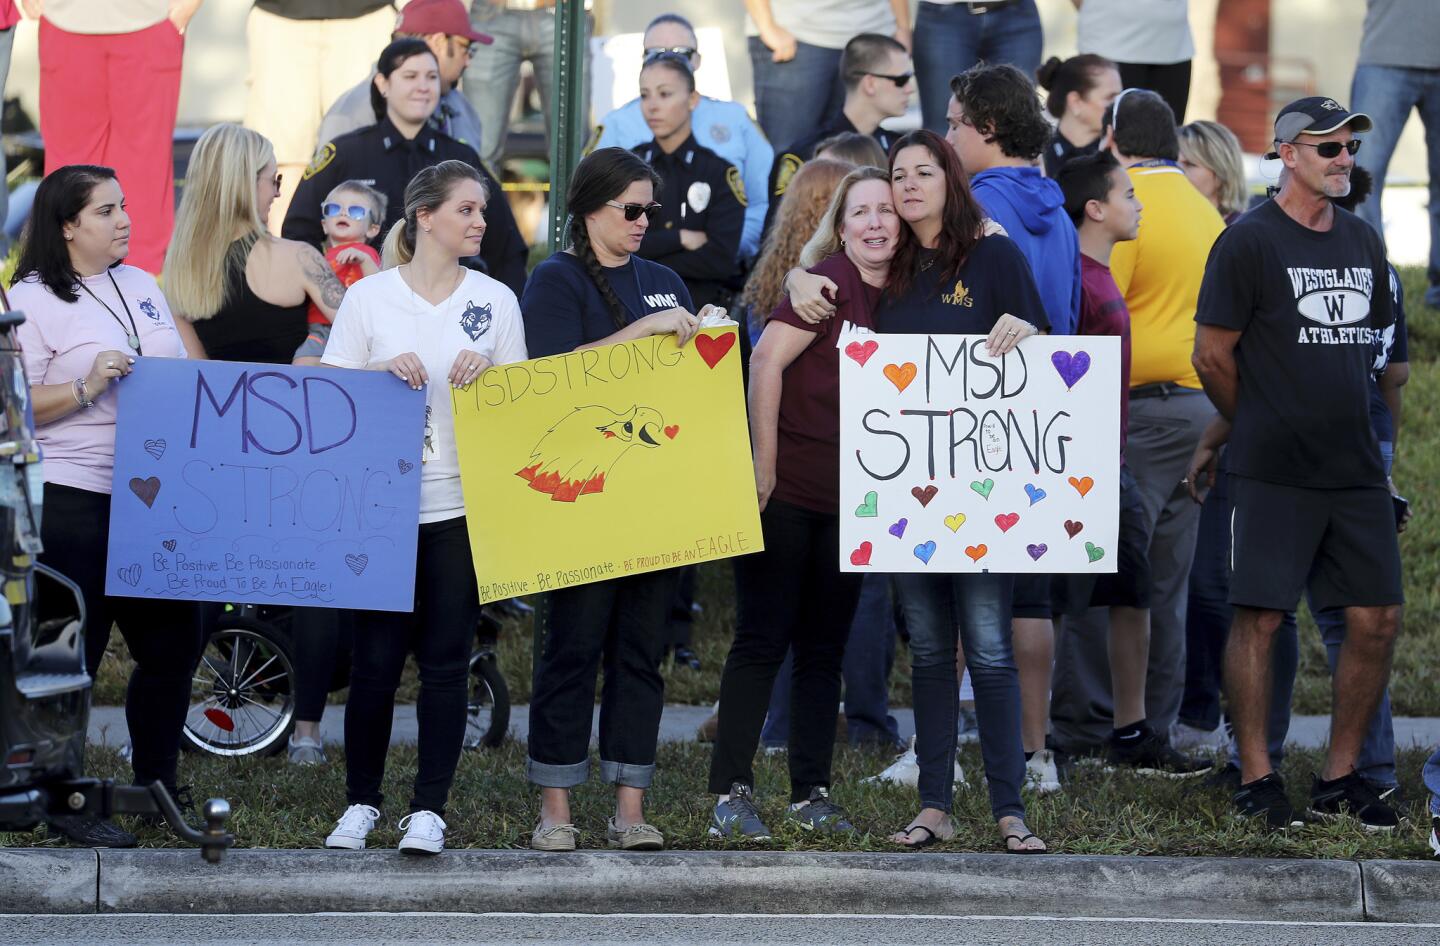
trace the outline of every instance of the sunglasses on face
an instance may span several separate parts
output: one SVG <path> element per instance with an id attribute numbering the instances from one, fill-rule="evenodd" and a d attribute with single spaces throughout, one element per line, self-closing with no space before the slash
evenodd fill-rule
<path id="1" fill-rule="evenodd" d="M 1353 157 L 1358 151 L 1362 143 L 1360 139 L 1352 139 L 1347 142 L 1330 141 L 1314 144 L 1298 141 L 1285 142 L 1293 145 L 1314 148 L 1318 156 L 1327 160 L 1337 158 L 1343 149 Z"/>
<path id="2" fill-rule="evenodd" d="M 365 222 L 370 216 L 370 209 L 363 205 L 355 205 L 343 206 L 337 203 L 332 202 L 322 205 L 322 217 L 327 219 L 344 215 L 358 222 Z"/>
<path id="3" fill-rule="evenodd" d="M 644 59 L 649 59 L 667 53 L 680 56 L 688 60 L 692 58 L 697 53 L 697 49 L 693 47 L 683 46 L 658 46 L 644 48 Z"/>
<path id="4" fill-rule="evenodd" d="M 273 187 L 278 191 L 281 187 L 283 175 L 277 172 L 271 180 Z"/>
<path id="5" fill-rule="evenodd" d="M 862 72 L 856 74 L 857 77 L 872 76 L 877 78 L 886 79 L 894 83 L 897 88 L 904 88 L 910 82 L 914 75 L 913 71 L 896 75 L 884 74 L 872 72 Z"/>
<path id="6" fill-rule="evenodd" d="M 634 222 L 643 214 L 649 222 L 653 223 L 662 208 L 661 204 L 655 202 L 645 205 L 634 203 L 620 203 L 613 201 L 606 201 L 607 205 L 623 211 L 624 217 L 627 222 Z"/>

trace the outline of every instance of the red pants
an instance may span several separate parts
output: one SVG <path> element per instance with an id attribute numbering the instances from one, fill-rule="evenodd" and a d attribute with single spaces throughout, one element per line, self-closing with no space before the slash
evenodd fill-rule
<path id="1" fill-rule="evenodd" d="M 95 164 L 114 168 L 124 192 L 133 226 L 128 263 L 159 275 L 174 220 L 173 139 L 181 80 L 183 39 L 168 19 L 138 32 L 91 36 L 64 31 L 42 18 L 39 31 L 40 89 L 40 124 L 45 146 L 46 173 L 69 164 Z"/>

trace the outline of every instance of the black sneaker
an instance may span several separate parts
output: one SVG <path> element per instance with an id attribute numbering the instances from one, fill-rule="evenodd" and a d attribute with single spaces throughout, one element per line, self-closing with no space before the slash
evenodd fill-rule
<path id="1" fill-rule="evenodd" d="M 1178 779 L 1197 777 L 1207 772 L 1213 767 L 1210 761 L 1189 756 L 1172 749 L 1165 735 L 1146 729 L 1131 741 L 1121 740 L 1112 735 L 1107 754 L 1107 764 L 1128 768 L 1138 775 Z"/>
<path id="2" fill-rule="evenodd" d="M 51 817 L 48 822 L 49 830 L 53 833 L 61 835 L 76 844 L 87 847 L 118 848 L 134 848 L 139 841 L 134 834 L 124 830 L 110 822 L 89 816 L 73 815 Z"/>
<path id="3" fill-rule="evenodd" d="M 1372 779 L 1366 778 L 1365 780 L 1380 800 L 1394 808 L 1400 808 L 1404 803 L 1404 793 L 1399 785 L 1387 785 Z"/>
<path id="4" fill-rule="evenodd" d="M 736 781 L 731 787 L 730 798 L 717 804 L 712 814 L 712 821 L 708 831 L 711 836 L 732 839 L 757 840 L 770 840 L 771 834 L 761 819 L 750 786 Z"/>
<path id="5" fill-rule="evenodd" d="M 785 818 L 805 830 L 828 834 L 850 833 L 855 830 L 844 809 L 830 801 L 827 787 L 815 786 L 812 790 L 807 801 L 789 806 Z"/>
<path id="6" fill-rule="evenodd" d="M 677 667 L 684 667 L 697 672 L 701 670 L 702 665 L 700 660 L 696 654 L 688 647 L 684 646 L 677 646 L 674 651 L 674 662 Z"/>
<path id="7" fill-rule="evenodd" d="M 1238 816 L 1246 818 L 1263 818 L 1269 827 L 1280 830 L 1304 825 L 1304 821 L 1297 815 L 1286 794 L 1283 782 L 1278 774 L 1272 772 L 1264 777 L 1242 785 L 1233 797 Z"/>
<path id="8" fill-rule="evenodd" d="M 1358 821 L 1366 831 L 1389 832 L 1399 824 L 1399 817 L 1395 810 L 1377 794 L 1372 785 L 1354 771 L 1341 778 L 1326 782 L 1314 776 L 1308 813 L 1314 817 L 1329 821 L 1350 817 Z"/>
<path id="9" fill-rule="evenodd" d="M 192 827 L 196 826 L 198 818 L 193 799 L 191 787 L 187 785 L 176 788 L 169 788 L 168 793 L 175 802 L 181 813 L 183 820 Z M 158 812 L 140 814 L 136 816 L 137 821 L 147 826 L 160 828 L 168 830 L 170 826 L 164 815 Z"/>
<path id="10" fill-rule="evenodd" d="M 1204 779 L 1204 786 L 1207 788 L 1224 790 L 1232 795 L 1241 789 L 1241 771 L 1239 767 L 1230 762 L 1226 762 L 1223 767 L 1217 767 Z"/>

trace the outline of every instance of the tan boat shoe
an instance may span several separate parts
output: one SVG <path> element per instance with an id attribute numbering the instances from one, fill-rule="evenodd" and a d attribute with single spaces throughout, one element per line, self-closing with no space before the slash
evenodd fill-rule
<path id="1" fill-rule="evenodd" d="M 662 833 L 652 825 L 643 822 L 632 825 L 622 831 L 617 828 L 615 820 L 611 818 L 607 825 L 607 839 L 610 847 L 622 850 L 635 851 L 662 850 L 664 846 L 664 838 Z"/>
<path id="2" fill-rule="evenodd" d="M 530 845 L 533 850 L 549 852 L 567 852 L 576 850 L 579 831 L 575 826 L 569 823 L 548 825 L 538 824 L 532 834 Z"/>

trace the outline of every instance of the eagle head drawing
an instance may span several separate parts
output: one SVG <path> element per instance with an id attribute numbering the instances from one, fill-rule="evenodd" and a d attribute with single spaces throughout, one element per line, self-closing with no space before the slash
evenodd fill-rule
<path id="1" fill-rule="evenodd" d="M 550 494 L 553 501 L 573 502 L 583 495 L 603 492 L 607 477 L 624 454 L 636 446 L 649 450 L 660 446 L 665 426 L 663 416 L 657 409 L 637 405 L 622 413 L 603 406 L 593 405 L 575 409 L 555 423 L 540 439 L 531 452 L 530 462 L 516 474 L 528 481 L 532 489 Z"/>

